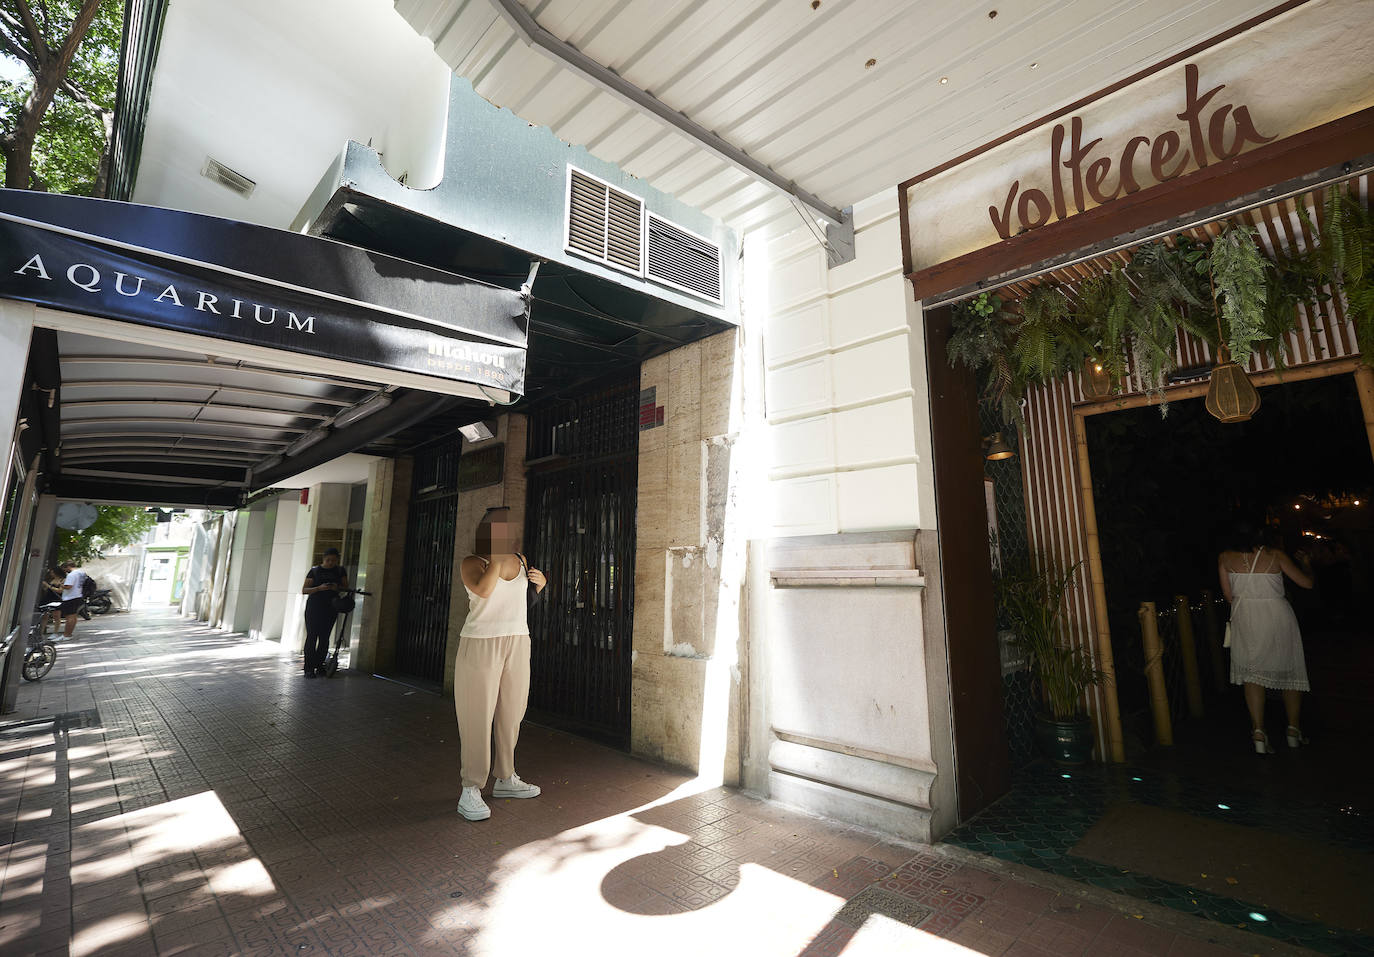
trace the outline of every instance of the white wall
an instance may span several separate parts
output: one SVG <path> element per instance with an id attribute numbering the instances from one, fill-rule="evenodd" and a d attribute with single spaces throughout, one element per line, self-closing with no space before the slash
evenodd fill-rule
<path id="1" fill-rule="evenodd" d="M 224 604 L 221 618 L 217 626 L 229 631 L 238 631 L 245 627 L 248 611 L 246 604 L 242 613 L 243 625 L 239 625 L 241 590 L 244 584 L 245 560 L 254 513 L 239 511 L 234 526 L 224 593 Z"/>
<path id="2" fill-rule="evenodd" d="M 287 227 L 350 139 L 382 147 L 384 165 L 395 175 L 409 171 L 408 184 L 430 186 L 441 147 L 446 113 L 448 68 L 425 40 L 384 0 L 180 0 L 169 5 L 152 85 L 142 153 L 132 200 L 282 228 Z M 200 174 L 209 155 L 257 183 L 247 199 Z"/>
<path id="3" fill-rule="evenodd" d="M 281 639 L 283 653 L 297 653 L 303 649 L 305 596 L 301 594 L 301 587 L 314 561 L 316 539 L 320 529 L 343 529 L 347 524 L 350 484 L 330 483 L 312 486 L 308 491 L 307 503 L 297 507 L 288 578 L 285 588 L 285 609 Z"/>
<path id="4" fill-rule="evenodd" d="M 828 270 L 824 252 L 804 228 L 767 242 L 746 241 L 746 315 L 764 316 L 763 339 L 768 469 L 774 536 L 810 535 L 920 527 L 924 518 L 933 522 L 933 483 L 929 468 L 929 430 L 926 412 L 923 338 L 918 316 L 902 273 L 897 198 L 895 189 L 855 206 L 857 258 L 844 265 Z"/>
<path id="5" fill-rule="evenodd" d="M 297 512 L 299 507 L 297 493 L 293 491 L 285 494 L 276 500 L 275 520 L 272 524 L 272 536 L 268 563 L 267 582 L 260 623 L 256 626 L 255 637 L 270 640 L 278 640 L 282 638 L 289 597 L 292 591 L 299 591 L 301 583 L 291 580 L 292 564 L 296 533 Z"/>
<path id="6" fill-rule="evenodd" d="M 856 259 L 828 269 L 824 252 L 805 229 L 768 241 L 745 241 L 746 330 L 762 337 L 752 382 L 762 381 L 762 495 L 772 512 L 750 548 L 748 747 L 744 770 L 746 784 L 783 802 L 919 840 L 931 840 L 948 827 L 954 811 L 944 636 L 935 595 L 925 587 L 938 562 L 934 546 L 934 491 L 922 314 L 902 273 L 896 189 L 855 205 Z"/>

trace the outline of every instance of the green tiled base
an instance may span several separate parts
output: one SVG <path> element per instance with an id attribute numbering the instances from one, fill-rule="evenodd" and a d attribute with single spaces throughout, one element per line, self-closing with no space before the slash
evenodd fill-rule
<path id="1" fill-rule="evenodd" d="M 1255 905 L 1073 855 L 1069 852 L 1113 803 L 1130 802 L 1177 809 L 1193 815 L 1249 826 L 1277 829 L 1309 840 L 1367 851 L 1374 849 L 1374 822 L 1347 809 L 1320 807 L 1297 809 L 1257 794 L 1227 793 L 1225 807 L 1219 806 L 1215 786 L 1187 781 L 1175 775 L 1123 765 L 1099 765 L 1068 771 L 1037 761 L 1017 772 L 1011 792 L 945 838 L 946 842 L 1269 937 L 1326 954 L 1374 957 L 1374 937 L 1266 910 L 1264 922 L 1254 919 Z"/>

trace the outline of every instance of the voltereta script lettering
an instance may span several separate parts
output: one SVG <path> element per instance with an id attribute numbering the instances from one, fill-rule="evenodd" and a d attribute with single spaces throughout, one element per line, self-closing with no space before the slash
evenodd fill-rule
<path id="1" fill-rule="evenodd" d="M 1020 180 L 1012 182 L 1002 206 L 988 206 L 991 221 L 1002 239 L 1084 211 L 1089 203 L 1104 205 L 1124 194 L 1133 194 L 1142 188 L 1136 165 L 1147 168 L 1155 183 L 1167 182 L 1191 168 L 1204 168 L 1214 160 L 1225 160 L 1237 156 L 1250 144 L 1259 145 L 1275 139 L 1258 133 L 1247 107 L 1226 103 L 1215 106 L 1204 123 L 1203 112 L 1226 85 L 1222 84 L 1199 94 L 1199 69 L 1194 63 L 1185 65 L 1185 109 L 1176 116 L 1187 126 L 1184 135 L 1175 130 L 1164 130 L 1151 137 L 1140 135 L 1129 137 L 1116 160 L 1116 183 L 1109 182 L 1114 160 L 1108 155 L 1089 160 L 1101 137 L 1085 142 L 1082 118 L 1071 117 L 1067 131 L 1064 124 L 1056 124 L 1051 133 L 1049 182 L 1050 195 L 1037 188 L 1022 189 Z M 1070 172 L 1067 192 L 1063 171 Z"/>
<path id="2" fill-rule="evenodd" d="M 169 309 L 192 309 L 241 320 L 251 319 L 261 325 L 282 325 L 289 331 L 315 335 L 316 316 L 308 315 L 302 317 L 291 311 L 236 298 L 220 297 L 204 291 L 168 284 L 164 286 L 146 285 L 143 277 L 115 271 L 111 282 L 96 266 L 77 261 L 68 266 L 62 276 L 74 287 L 90 294 L 99 294 L 108 288 L 125 297 L 134 298 L 146 295 Z M 40 254 L 35 254 L 13 272 L 18 275 L 30 275 L 46 281 L 54 281 Z"/>

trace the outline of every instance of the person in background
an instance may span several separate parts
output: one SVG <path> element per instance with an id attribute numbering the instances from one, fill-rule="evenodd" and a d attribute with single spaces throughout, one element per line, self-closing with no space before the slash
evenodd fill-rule
<path id="1" fill-rule="evenodd" d="M 62 605 L 60 611 L 64 621 L 64 637 L 69 638 L 73 636 L 76 625 L 77 616 L 84 602 L 83 591 L 86 574 L 73 561 L 65 561 L 58 567 L 64 576 L 61 594 Z"/>
<path id="2" fill-rule="evenodd" d="M 39 587 L 38 604 L 41 607 L 49 604 L 61 602 L 64 582 L 64 576 L 56 567 L 49 567 L 46 571 L 44 578 Z M 60 609 L 53 609 L 44 612 L 46 620 L 44 625 L 51 625 L 55 631 L 60 618 Z"/>
<path id="3" fill-rule="evenodd" d="M 529 568 L 524 556 L 516 552 L 515 531 L 506 508 L 488 509 L 476 532 L 476 554 L 465 557 L 461 565 L 461 577 L 471 605 L 462 629 L 455 665 L 454 692 L 461 751 L 461 795 L 457 812 L 469 821 L 486 820 L 491 814 L 480 792 L 493 768 L 496 776 L 491 795 L 495 798 L 535 798 L 542 789 L 523 781 L 515 772 L 514 752 L 528 699 L 530 680 L 530 640 L 528 624 L 528 589 L 531 585 L 540 593 L 546 585 L 544 573 Z"/>
<path id="4" fill-rule="evenodd" d="M 305 608 L 304 676 L 309 679 L 325 673 L 322 668 L 328 653 L 329 638 L 337 617 L 333 602 L 338 592 L 348 588 L 346 571 L 340 565 L 340 555 L 338 549 L 330 547 L 324 551 L 320 565 L 311 568 L 303 586 L 302 593 L 308 596 Z"/>
<path id="5" fill-rule="evenodd" d="M 1305 590 L 1313 588 L 1313 579 L 1282 550 L 1265 545 L 1263 531 L 1247 523 L 1238 523 L 1232 534 L 1231 548 L 1222 552 L 1217 563 L 1222 591 L 1231 606 L 1229 632 L 1232 684 L 1241 684 L 1252 725 L 1252 741 L 1257 754 L 1273 753 L 1264 729 L 1265 689 L 1281 690 L 1288 722 L 1286 736 L 1289 747 L 1295 748 L 1307 742 L 1300 725 L 1301 693 L 1310 690 L 1298 621 L 1284 593 L 1284 576 Z"/>

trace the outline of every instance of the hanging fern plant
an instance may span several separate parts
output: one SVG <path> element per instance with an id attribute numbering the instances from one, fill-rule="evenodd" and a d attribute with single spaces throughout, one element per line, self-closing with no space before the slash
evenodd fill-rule
<path id="1" fill-rule="evenodd" d="M 1019 305 L 1019 316 L 1006 308 L 998 296 L 985 293 L 956 306 L 948 352 L 951 365 L 963 364 L 985 379 L 984 399 L 994 404 L 1009 427 L 1020 425 L 1022 401 L 1029 384 L 1054 382 L 1092 357 L 1117 384 L 1129 371 L 1138 374 L 1144 392 L 1160 399 L 1161 413 L 1168 413 L 1163 391 L 1179 360 L 1179 334 L 1187 334 L 1243 366 L 1258 352 L 1282 369 L 1286 362 L 1287 337 L 1295 329 L 1299 305 L 1319 306 L 1328 297 L 1327 286 L 1343 295 L 1367 364 L 1374 366 L 1374 215 L 1348 191 L 1332 188 L 1325 197 L 1321 229 L 1300 213 L 1321 242 L 1308 252 L 1295 252 L 1271 264 L 1256 243 L 1254 229 L 1231 224 L 1209 246 L 1183 235 L 1137 248 L 1129 264 L 1080 281 L 1072 300 L 1054 283 L 1038 284 Z"/>
<path id="2" fill-rule="evenodd" d="M 1100 362 L 1108 375 L 1119 388 L 1119 381 L 1128 371 L 1127 331 L 1130 327 L 1136 306 L 1122 266 L 1115 264 L 1109 272 L 1088 277 L 1079 284 L 1078 291 L 1079 304 L 1075 314 L 1075 319 L 1083 337 L 1090 346 L 1096 360 Z"/>
<path id="3" fill-rule="evenodd" d="M 1021 418 L 1020 403 L 1025 391 L 1025 380 L 1011 358 L 1015 336 L 1014 317 L 1004 309 L 1000 297 L 986 292 L 955 306 L 952 317 L 952 334 L 946 348 L 951 367 L 963 365 L 975 373 L 986 376 L 984 400 L 995 406 L 1004 422 L 1013 427 L 1019 425 Z"/>
<path id="4" fill-rule="evenodd" d="M 1321 230 L 1313 228 L 1304 208 L 1300 207 L 1304 220 L 1321 239 L 1312 254 L 1316 283 L 1339 291 L 1346 303 L 1346 316 L 1354 325 L 1364 364 L 1374 366 L 1374 214 L 1345 189 L 1334 185 L 1328 189 L 1323 206 Z"/>
<path id="5" fill-rule="evenodd" d="M 1253 230 L 1246 226 L 1230 225 L 1213 243 L 1209 259 L 1214 298 L 1230 358 L 1244 368 L 1255 352 L 1255 344 L 1271 337 L 1265 323 L 1268 291 L 1268 262 L 1255 243 Z"/>
<path id="6" fill-rule="evenodd" d="M 1021 303 L 1021 320 L 1013 344 L 1013 357 L 1022 378 L 1028 382 L 1047 383 L 1082 365 L 1083 359 L 1092 352 L 1092 346 L 1079 330 L 1071 313 L 1068 299 L 1058 285 L 1046 283 L 1036 286 Z"/>
<path id="7" fill-rule="evenodd" d="M 1135 289 L 1136 309 L 1129 314 L 1129 330 L 1131 366 L 1139 374 L 1144 393 L 1159 398 L 1161 413 L 1167 415 L 1168 405 L 1163 399 L 1168 376 L 1177 366 L 1179 328 L 1206 341 L 1215 342 L 1215 327 L 1209 322 L 1200 321 L 1200 316 L 1211 316 L 1204 277 L 1199 275 L 1198 263 L 1203 251 L 1185 237 L 1178 237 L 1172 247 L 1160 241 L 1137 249 L 1127 270 Z"/>

